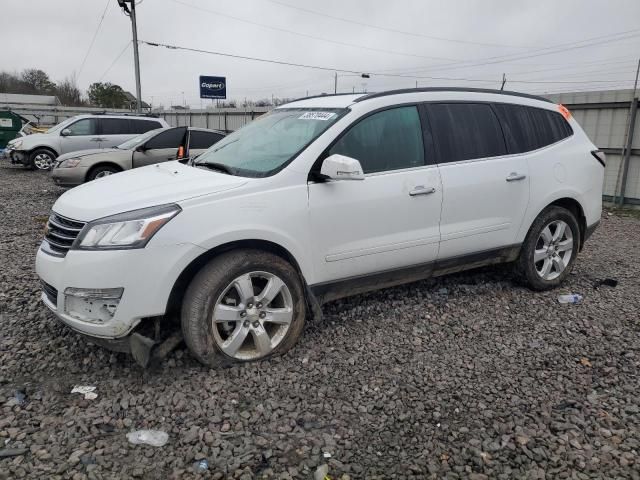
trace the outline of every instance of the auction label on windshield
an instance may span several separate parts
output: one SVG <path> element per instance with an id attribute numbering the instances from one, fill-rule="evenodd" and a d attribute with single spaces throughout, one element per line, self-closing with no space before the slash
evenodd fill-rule
<path id="1" fill-rule="evenodd" d="M 325 121 L 329 120 L 334 117 L 337 113 L 329 112 L 306 112 L 298 118 L 300 119 L 307 120 L 318 120 Z"/>

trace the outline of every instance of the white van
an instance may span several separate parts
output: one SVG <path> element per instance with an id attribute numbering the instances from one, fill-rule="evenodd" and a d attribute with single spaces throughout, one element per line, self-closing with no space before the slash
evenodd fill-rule
<path id="1" fill-rule="evenodd" d="M 191 165 L 172 162 L 141 168 L 98 180 L 66 192 L 54 203 L 45 238 L 37 254 L 36 269 L 43 283 L 43 301 L 64 323 L 87 336 L 118 341 L 120 345 L 151 322 L 179 318 L 189 350 L 204 364 L 256 360 L 284 352 L 296 343 L 307 315 L 318 315 L 323 301 L 492 263 L 511 262 L 524 283 L 537 290 L 555 288 L 568 276 L 583 245 L 600 221 L 604 158 L 565 108 L 538 97 L 501 91 L 431 88 L 368 94 L 325 96 L 285 104 L 216 143 Z"/>

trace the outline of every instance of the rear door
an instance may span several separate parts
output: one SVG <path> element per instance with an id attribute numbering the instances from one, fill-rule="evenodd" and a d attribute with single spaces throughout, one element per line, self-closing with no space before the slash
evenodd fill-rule
<path id="1" fill-rule="evenodd" d="M 117 146 L 136 135 L 135 134 L 130 124 L 130 120 L 126 118 L 100 118 L 98 120 L 100 127 L 100 136 L 101 140 L 100 144 L 100 148 L 112 148 Z"/>
<path id="2" fill-rule="evenodd" d="M 433 133 L 443 187 L 442 215 L 440 224 L 441 238 L 439 260 L 480 252 L 492 250 L 513 245 L 529 201 L 529 175 L 526 157 L 519 155 L 509 155 L 500 123 L 490 103 L 458 103 L 429 103 L 426 107 Z"/>
<path id="3" fill-rule="evenodd" d="M 101 139 L 98 133 L 98 127 L 97 120 L 93 118 L 85 118 L 77 121 L 66 127 L 62 131 L 68 131 L 68 135 L 60 135 L 60 146 L 61 154 L 90 149 L 101 148 Z"/>
<path id="4" fill-rule="evenodd" d="M 176 127 L 168 129 L 162 131 L 147 141 L 142 148 L 135 150 L 133 156 L 133 168 L 135 168 L 177 159 L 178 147 L 185 144 L 187 127 Z"/>
<path id="5" fill-rule="evenodd" d="M 192 157 L 201 153 L 220 140 L 225 137 L 223 134 L 215 132 L 202 130 L 190 130 L 189 135 L 188 155 Z"/>

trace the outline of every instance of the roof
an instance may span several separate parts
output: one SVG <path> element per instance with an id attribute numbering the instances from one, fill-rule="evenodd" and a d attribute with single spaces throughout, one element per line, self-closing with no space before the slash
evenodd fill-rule
<path id="1" fill-rule="evenodd" d="M 373 99 L 397 95 L 423 93 L 445 93 L 449 92 L 458 94 L 462 93 L 479 94 L 489 94 L 523 98 L 550 103 L 547 98 L 517 92 L 487 89 L 448 87 L 429 87 L 427 88 L 415 88 L 385 91 L 381 92 L 365 94 L 342 94 L 326 95 L 303 98 L 283 105 L 277 108 L 345 108 L 351 105 Z"/>
<path id="2" fill-rule="evenodd" d="M 0 103 L 13 104 L 47 105 L 60 105 L 61 103 L 56 96 L 23 94 L 5 93 L 0 93 Z"/>

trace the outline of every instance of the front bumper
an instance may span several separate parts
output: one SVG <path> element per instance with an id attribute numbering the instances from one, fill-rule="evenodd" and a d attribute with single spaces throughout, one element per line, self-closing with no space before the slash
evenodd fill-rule
<path id="1" fill-rule="evenodd" d="M 171 290 L 181 272 L 205 250 L 200 247 L 188 243 L 176 245 L 151 247 L 132 250 L 88 251 L 70 250 L 65 257 L 54 257 L 39 249 L 36 256 L 36 271 L 40 279 L 49 287 L 42 294 L 41 299 L 50 310 L 64 323 L 73 329 L 85 335 L 106 339 L 115 339 L 127 336 L 139 323 L 144 318 L 164 315 Z M 94 323 L 74 318 L 65 311 L 65 292 L 66 288 L 98 289 L 119 288 L 125 289 L 113 316 L 103 323 Z"/>
<path id="2" fill-rule="evenodd" d="M 8 156 L 12 164 L 20 164 L 27 165 L 28 163 L 28 156 L 27 152 L 22 151 L 18 150 L 8 150 Z"/>
<path id="3" fill-rule="evenodd" d="M 51 172 L 51 177 L 54 183 L 59 186 L 68 187 L 76 186 L 84 183 L 89 167 L 78 166 L 71 168 L 54 168 Z"/>

